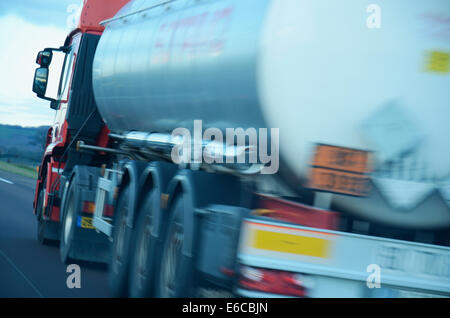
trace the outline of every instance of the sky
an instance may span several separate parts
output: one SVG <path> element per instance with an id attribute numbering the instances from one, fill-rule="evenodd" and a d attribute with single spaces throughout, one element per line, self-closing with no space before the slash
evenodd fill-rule
<path id="1" fill-rule="evenodd" d="M 73 28 L 82 5 L 82 0 L 0 0 L 0 69 L 3 75 L 0 79 L 0 124 L 20 125 L 28 127 L 46 125 L 51 125 L 56 111 L 50 109 L 50 102 L 37 98 L 32 91 L 32 84 L 35 70 L 38 66 L 35 62 L 37 53 L 47 47 L 58 47 L 63 45 L 67 35 Z"/>

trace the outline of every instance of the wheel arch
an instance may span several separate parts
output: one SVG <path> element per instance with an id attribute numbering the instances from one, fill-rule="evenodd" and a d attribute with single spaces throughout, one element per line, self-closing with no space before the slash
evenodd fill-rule
<path id="1" fill-rule="evenodd" d="M 67 178 L 63 178 L 65 184 L 60 184 L 60 187 L 63 187 L 61 194 L 61 200 L 60 219 L 62 219 L 65 209 L 66 199 L 67 192 L 71 184 L 76 176 L 77 180 L 77 187 L 86 187 L 92 191 L 97 183 L 97 180 L 92 179 L 100 175 L 101 169 L 97 167 L 93 166 L 89 166 L 75 165 Z M 84 196 L 81 197 L 84 198 Z"/>
<path id="2" fill-rule="evenodd" d="M 198 221 L 196 217 L 198 210 L 204 208 L 210 204 L 223 204 L 238 205 L 242 203 L 243 188 L 240 178 L 228 175 L 208 173 L 203 171 L 181 170 L 178 174 L 174 176 L 169 184 L 167 192 L 169 196 L 167 207 L 168 214 L 172 213 L 173 206 L 177 198 L 182 196 L 184 201 L 184 223 L 186 227 L 185 231 L 187 238 L 187 243 L 184 247 L 183 253 L 188 256 L 192 256 L 195 249 L 196 237 Z"/>
<path id="3" fill-rule="evenodd" d="M 47 170 L 47 164 L 50 160 L 52 154 L 48 154 L 43 157 L 38 173 L 38 177 L 36 182 L 35 195 L 33 203 L 33 212 L 36 216 L 37 205 L 38 201 L 39 193 L 43 187 L 45 187 L 44 181 L 46 180 Z"/>
<path id="4" fill-rule="evenodd" d="M 129 188 L 129 200 L 128 204 L 130 211 L 127 218 L 127 226 L 133 229 L 135 216 L 137 212 L 138 203 L 140 199 L 140 192 L 139 188 L 140 184 L 140 176 L 145 168 L 145 164 L 141 162 L 135 161 L 127 161 L 123 168 L 123 173 L 122 177 L 118 186 L 118 198 L 127 185 Z M 116 202 L 117 205 L 117 199 Z"/>
<path id="5" fill-rule="evenodd" d="M 152 191 L 157 191 L 156 196 L 158 201 L 157 204 L 159 207 L 154 215 L 155 219 L 153 228 L 152 229 L 152 235 L 160 239 L 163 230 L 163 226 L 167 221 L 167 213 L 164 212 L 167 210 L 167 200 L 168 194 L 167 190 L 172 179 L 178 169 L 176 165 L 170 163 L 160 162 L 152 162 L 146 166 L 142 173 L 139 184 L 139 198 L 135 212 L 132 220 L 133 224 L 139 215 L 136 215 L 140 212 L 142 207 L 145 202 L 145 196 L 149 194 Z"/>

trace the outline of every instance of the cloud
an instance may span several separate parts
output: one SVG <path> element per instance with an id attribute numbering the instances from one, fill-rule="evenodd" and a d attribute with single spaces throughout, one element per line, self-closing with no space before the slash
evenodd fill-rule
<path id="1" fill-rule="evenodd" d="M 13 15 L 22 17 L 25 20 L 31 23 L 39 25 L 55 26 L 61 28 L 65 28 L 67 20 L 71 14 L 70 8 L 74 5 L 80 6 L 82 4 L 82 0 L 42 0 L 38 1 L 34 0 L 20 0 L 8 1 L 4 0 L 0 2 L 0 17 L 7 15 Z"/>
<path id="2" fill-rule="evenodd" d="M 8 15 L 0 18 L 0 30 L 5 30 L 0 33 L 0 72 L 0 123 L 14 124 L 31 126 L 36 125 L 42 125 L 44 122 L 51 123 L 55 112 L 49 108 L 49 102 L 38 99 L 32 91 L 32 82 L 35 70 L 39 66 L 35 63 L 37 52 L 46 47 L 59 47 L 63 44 L 67 34 L 67 30 L 60 28 L 49 26 L 42 26 L 31 23 L 18 16 L 12 15 Z M 22 107 L 29 107 L 25 109 Z"/>
<path id="3" fill-rule="evenodd" d="M 32 103 L 27 103 L 21 104 L 17 102 L 13 101 L 7 103 L 0 101 L 3 104 L 0 108 L 0 124 L 18 125 L 26 127 L 46 126 L 50 126 L 52 122 L 54 114 L 54 111 L 50 111 L 49 105 L 48 103 L 45 105 L 36 105 Z M 46 109 L 49 110 L 48 112 L 42 112 Z"/>

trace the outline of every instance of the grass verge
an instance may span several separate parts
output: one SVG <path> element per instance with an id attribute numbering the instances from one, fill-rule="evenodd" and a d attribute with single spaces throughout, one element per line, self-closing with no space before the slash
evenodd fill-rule
<path id="1" fill-rule="evenodd" d="M 35 167 L 19 164 L 14 164 L 0 161 L 0 170 L 4 171 L 23 176 L 34 179 L 37 179 L 37 172 Z"/>

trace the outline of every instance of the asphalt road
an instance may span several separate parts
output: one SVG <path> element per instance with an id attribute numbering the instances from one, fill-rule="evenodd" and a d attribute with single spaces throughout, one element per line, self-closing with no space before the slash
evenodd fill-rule
<path id="1" fill-rule="evenodd" d="M 109 297 L 110 293 L 107 284 L 107 274 L 106 267 L 98 264 L 79 264 L 81 269 L 81 288 L 68 289 L 66 282 L 70 273 L 66 273 L 67 267 L 60 261 L 58 245 L 48 246 L 40 245 L 36 239 L 36 232 L 37 228 L 36 219 L 32 211 L 35 181 L 31 179 L 0 171 L 0 297 L 88 297 Z"/>

